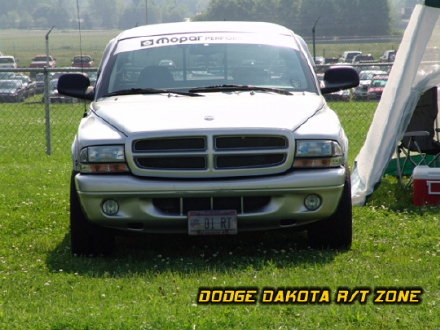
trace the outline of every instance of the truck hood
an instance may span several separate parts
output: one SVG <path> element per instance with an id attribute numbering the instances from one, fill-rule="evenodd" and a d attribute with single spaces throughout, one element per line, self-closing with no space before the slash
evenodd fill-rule
<path id="1" fill-rule="evenodd" d="M 92 110 L 100 117 L 112 126 L 127 135 L 143 132 L 169 130 L 206 129 L 239 128 L 273 128 L 294 130 L 302 124 L 325 105 L 322 96 L 311 93 L 294 93 L 290 96 L 264 92 L 234 92 L 232 93 L 207 93 L 202 97 L 193 97 L 170 94 L 138 95 L 108 97 L 92 103 Z"/>

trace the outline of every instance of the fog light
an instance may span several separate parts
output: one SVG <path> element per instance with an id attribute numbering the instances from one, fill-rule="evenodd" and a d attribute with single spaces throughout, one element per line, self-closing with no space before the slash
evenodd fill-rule
<path id="1" fill-rule="evenodd" d="M 113 216 L 117 214 L 119 210 L 119 206 L 117 202 L 113 200 L 106 200 L 102 205 L 102 209 L 105 214 L 111 216 Z"/>
<path id="2" fill-rule="evenodd" d="M 314 211 L 318 209 L 321 205 L 321 197 L 315 194 L 310 194 L 305 197 L 304 202 L 305 207 L 310 211 Z"/>

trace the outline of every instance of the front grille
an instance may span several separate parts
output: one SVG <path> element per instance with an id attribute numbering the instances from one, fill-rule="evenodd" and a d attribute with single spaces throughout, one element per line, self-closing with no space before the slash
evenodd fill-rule
<path id="1" fill-rule="evenodd" d="M 164 177 L 196 177 L 200 178 L 215 177 L 263 175 L 268 174 L 279 173 L 288 169 L 293 160 L 293 155 L 289 154 L 294 151 L 293 140 L 289 141 L 289 135 L 282 131 L 277 134 L 269 133 L 231 134 L 219 134 L 215 132 L 204 135 L 175 135 L 164 137 L 141 138 L 132 141 L 132 159 L 128 162 L 134 167 L 133 172 L 138 175 Z"/>
<path id="2" fill-rule="evenodd" d="M 169 215 L 185 215 L 190 211 L 221 210 L 235 210 L 239 214 L 246 214 L 259 212 L 267 206 L 270 202 L 270 197 L 266 196 L 250 196 L 248 197 L 211 197 L 189 198 L 154 198 L 152 202 L 154 206 L 162 212 Z"/>

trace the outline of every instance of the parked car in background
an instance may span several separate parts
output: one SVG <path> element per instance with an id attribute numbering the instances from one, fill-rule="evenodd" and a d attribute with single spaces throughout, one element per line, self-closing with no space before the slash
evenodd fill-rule
<path id="1" fill-rule="evenodd" d="M 32 59 L 30 64 L 30 68 L 43 68 L 47 66 L 47 67 L 52 68 L 56 67 L 57 63 L 55 58 L 49 55 L 50 56 L 42 55 L 37 55 Z M 36 73 L 31 71 L 30 75 L 31 77 L 35 77 Z"/>
<path id="2" fill-rule="evenodd" d="M 322 56 L 316 56 L 315 58 L 314 56 L 314 61 L 316 65 L 321 65 L 325 64 L 326 59 Z"/>
<path id="3" fill-rule="evenodd" d="M 24 74 L 20 73 L 15 73 L 13 77 L 11 77 L 11 79 L 16 80 L 18 80 L 22 82 L 25 93 L 25 98 L 30 97 L 35 95 L 36 93 L 36 82 L 34 81 L 28 76 Z"/>
<path id="4" fill-rule="evenodd" d="M 359 54 L 355 56 L 354 55 L 352 62 L 353 64 L 368 63 L 374 62 L 374 57 L 370 54 Z"/>
<path id="5" fill-rule="evenodd" d="M 325 95 L 325 99 L 328 101 L 340 101 L 347 102 L 351 100 L 351 94 L 350 90 L 341 90 L 339 91 L 338 91 L 331 93 Z"/>
<path id="6" fill-rule="evenodd" d="M 94 66 L 94 62 L 93 58 L 89 55 L 77 55 L 73 57 L 71 64 L 72 67 L 77 67 L 81 68 L 88 67 L 92 67 Z"/>
<path id="7" fill-rule="evenodd" d="M 380 58 L 381 61 L 384 62 L 394 62 L 396 54 L 396 51 L 394 50 L 386 50 L 382 56 Z"/>
<path id="8" fill-rule="evenodd" d="M 325 58 L 325 63 L 323 64 L 334 64 L 338 63 L 339 59 L 336 57 L 333 57 L 329 58 Z"/>
<path id="9" fill-rule="evenodd" d="M 10 80 L 14 78 L 15 74 L 14 72 L 0 72 L 0 80 Z"/>
<path id="10" fill-rule="evenodd" d="M 14 56 L 0 56 L 0 68 L 17 68 L 17 61 Z"/>
<path id="11" fill-rule="evenodd" d="M 359 86 L 354 89 L 353 92 L 353 99 L 356 100 L 365 100 L 367 99 L 368 89 L 374 76 L 381 75 L 387 75 L 387 72 L 379 70 L 364 70 L 359 73 L 359 77 L 360 81 Z"/>
<path id="12" fill-rule="evenodd" d="M 352 63 L 354 57 L 363 53 L 360 51 L 345 51 L 339 59 L 339 62 L 344 63 Z"/>
<path id="13" fill-rule="evenodd" d="M 42 73 L 37 73 L 34 78 L 35 79 L 36 89 L 36 93 L 43 93 L 44 91 L 44 74 Z"/>
<path id="14" fill-rule="evenodd" d="M 21 81 L 19 80 L 1 80 L 0 83 L 0 102 L 22 102 L 26 99 L 25 93 L 25 89 Z"/>
<path id="15" fill-rule="evenodd" d="M 31 60 L 30 67 L 33 68 L 40 68 L 48 66 L 49 67 L 56 67 L 56 59 L 53 57 L 49 55 L 50 56 L 42 55 L 37 55 Z"/>
<path id="16" fill-rule="evenodd" d="M 370 100 L 379 100 L 381 97 L 384 89 L 388 81 L 388 75 L 377 75 L 373 77 L 373 78 L 367 92 L 367 99 Z"/>

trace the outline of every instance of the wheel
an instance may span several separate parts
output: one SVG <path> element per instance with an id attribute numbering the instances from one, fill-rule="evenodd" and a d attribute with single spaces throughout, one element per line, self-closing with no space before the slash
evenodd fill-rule
<path id="1" fill-rule="evenodd" d="M 310 247 L 317 249 L 328 249 L 349 250 L 352 243 L 352 212 L 351 189 L 350 176 L 347 168 L 347 173 L 341 198 L 337 209 L 333 215 L 328 218 L 313 224 L 311 226 L 308 230 L 308 239 Z"/>
<path id="2" fill-rule="evenodd" d="M 71 254 L 79 256 L 103 256 L 110 255 L 113 251 L 115 238 L 113 234 L 107 229 L 95 225 L 88 220 L 81 207 L 77 191 L 76 190 L 74 179 L 76 172 L 72 172 L 71 180 L 70 203 L 70 223 L 71 245 Z"/>

